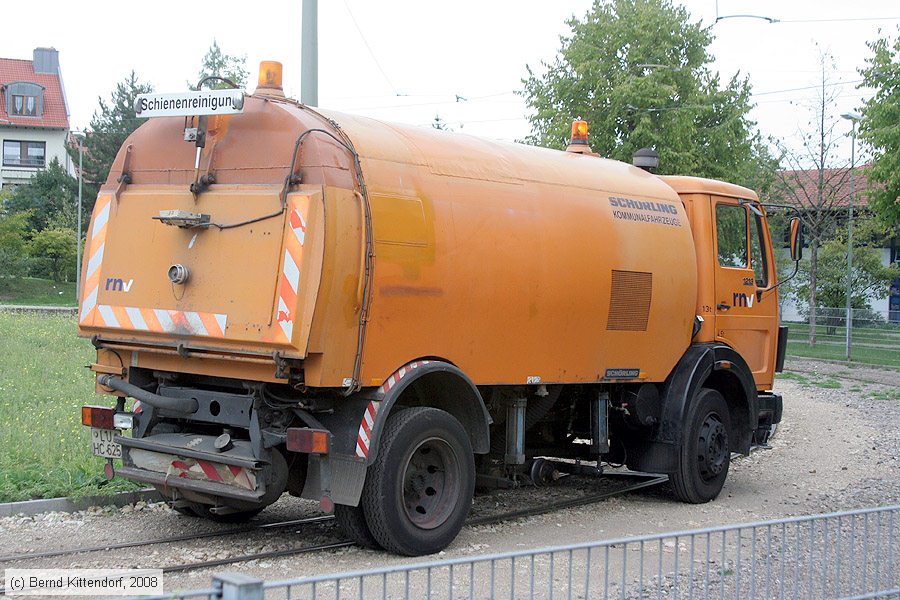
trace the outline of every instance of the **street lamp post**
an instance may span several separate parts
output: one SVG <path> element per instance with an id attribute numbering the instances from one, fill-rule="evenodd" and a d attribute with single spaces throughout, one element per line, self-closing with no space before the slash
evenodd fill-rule
<path id="1" fill-rule="evenodd" d="M 853 211 L 855 199 L 855 158 L 856 124 L 862 117 L 861 113 L 850 111 L 840 116 L 851 121 L 851 168 L 850 172 L 851 186 L 851 193 L 848 211 L 848 239 L 847 262 L 846 303 L 846 360 L 851 362 L 852 312 L 851 294 L 853 255 Z"/>
<path id="2" fill-rule="evenodd" d="M 78 144 L 79 154 L 78 187 L 77 229 L 76 248 L 76 302 L 79 302 L 81 297 L 80 289 L 81 281 L 81 248 L 82 226 L 82 199 L 83 177 L 83 146 L 82 139 L 77 136 L 84 136 L 84 131 L 72 131 L 72 135 Z"/>

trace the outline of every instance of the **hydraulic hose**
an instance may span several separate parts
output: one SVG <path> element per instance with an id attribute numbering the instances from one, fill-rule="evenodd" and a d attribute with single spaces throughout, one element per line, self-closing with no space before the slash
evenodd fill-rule
<path id="1" fill-rule="evenodd" d="M 122 392 L 144 403 L 163 410 L 181 413 L 192 414 L 198 411 L 198 401 L 193 398 L 176 398 L 163 396 L 149 392 L 112 375 L 105 374 L 98 377 L 98 384 Z"/>

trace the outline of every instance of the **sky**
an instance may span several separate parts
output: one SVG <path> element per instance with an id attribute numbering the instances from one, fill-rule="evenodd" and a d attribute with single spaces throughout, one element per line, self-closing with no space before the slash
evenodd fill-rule
<path id="1" fill-rule="evenodd" d="M 457 0 L 453 3 L 422 0 L 319 0 L 319 106 L 427 127 L 438 116 L 455 131 L 504 140 L 522 139 L 530 132 L 524 100 L 517 94 L 528 65 L 537 72 L 557 55 L 568 17 L 584 17 L 592 0 Z M 31 2 L 3 2 L 0 58 L 29 58 L 37 45 L 58 48 L 73 129 L 87 127 L 101 97 L 108 99 L 116 84 L 134 70 L 142 81 L 151 82 L 159 93 L 183 91 L 197 78 L 201 60 L 214 38 L 228 54 L 246 55 L 252 91 L 260 60 L 280 60 L 284 65 L 285 93 L 300 97 L 300 58 L 301 0 L 273 0 L 251 3 L 228 0 L 158 0 L 136 4 L 98 0 L 91 2 L 43 0 L 39 19 Z M 832 54 L 835 68 L 828 76 L 838 97 L 833 116 L 859 108 L 868 91 L 855 89 L 868 53 L 866 42 L 884 35 L 898 36 L 900 5 L 891 0 L 857 0 L 853 3 L 831 0 L 683 0 L 693 19 L 711 27 L 716 39 L 710 49 L 724 81 L 736 72 L 751 79 L 756 106 L 752 114 L 762 133 L 797 148 L 800 132 L 807 128 L 820 74 L 821 51 Z M 745 13 L 780 20 L 774 24 L 762 19 L 731 17 Z M 836 133 L 849 131 L 850 122 L 837 122 Z"/>

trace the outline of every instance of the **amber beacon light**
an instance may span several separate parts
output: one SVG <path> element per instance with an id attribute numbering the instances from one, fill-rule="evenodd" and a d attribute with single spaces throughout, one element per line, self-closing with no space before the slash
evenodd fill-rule
<path id="1" fill-rule="evenodd" d="M 583 120 L 576 120 L 572 122 L 571 139 L 570 143 L 577 144 L 575 143 L 588 144 L 588 123 Z"/>
<path id="2" fill-rule="evenodd" d="M 273 90 L 282 91 L 282 74 L 283 68 L 281 63 L 276 61 L 262 61 L 260 64 L 258 82 L 258 90 Z"/>

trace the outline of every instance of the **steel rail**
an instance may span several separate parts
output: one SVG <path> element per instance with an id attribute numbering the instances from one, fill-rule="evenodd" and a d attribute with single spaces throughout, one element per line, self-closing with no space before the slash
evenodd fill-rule
<path id="1" fill-rule="evenodd" d="M 140 546 L 146 546 L 217 537 L 270 529 L 277 529 L 334 520 L 332 515 L 324 515 L 309 518 L 224 529 L 202 533 L 186 534 L 164 538 L 107 544 L 69 549 L 55 550 L 0 556 L 0 563 L 62 556 L 76 554 L 116 550 Z"/>
<path id="2" fill-rule="evenodd" d="M 550 513 L 556 511 L 595 503 L 609 498 L 660 485 L 669 480 L 666 475 L 629 472 L 617 473 L 605 473 L 604 478 L 617 479 L 636 478 L 642 480 L 618 489 L 589 494 L 576 498 L 562 500 L 534 507 L 472 518 L 466 521 L 466 526 L 481 526 Z M 123 549 L 140 546 L 170 543 L 272 529 L 325 522 L 334 520 L 332 514 L 310 518 L 216 531 L 199 534 L 187 534 L 173 537 L 93 546 L 73 549 L 0 556 L 0 563 L 75 554 Z M 351 546 L 355 543 L 346 539 L 334 542 L 230 557 L 161 567 L 164 573 L 174 573 L 270 558 L 277 558 Z M 5 594 L 5 589 L 0 587 L 0 594 Z"/>

